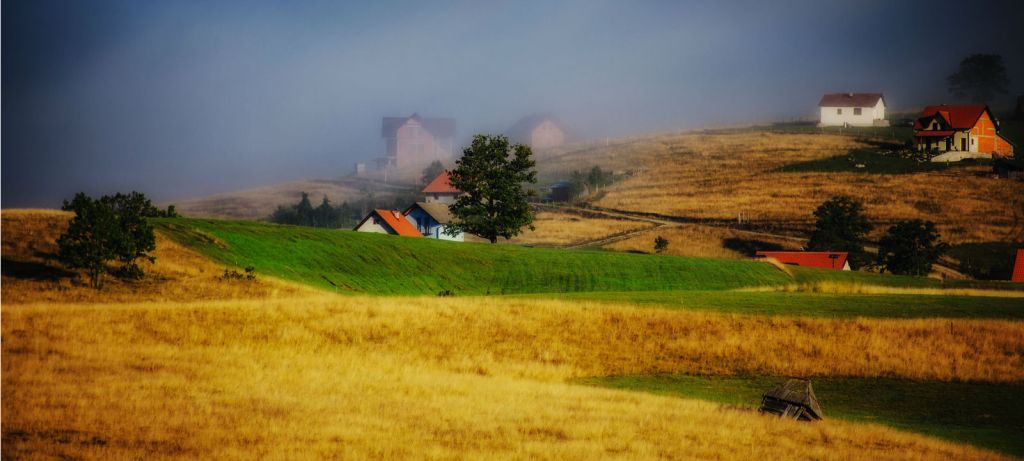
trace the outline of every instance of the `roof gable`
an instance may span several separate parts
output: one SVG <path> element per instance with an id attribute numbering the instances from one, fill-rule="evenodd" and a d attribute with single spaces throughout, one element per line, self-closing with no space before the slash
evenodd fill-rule
<path id="1" fill-rule="evenodd" d="M 451 223 L 452 217 L 448 206 L 442 203 L 434 202 L 416 202 L 405 210 L 404 214 L 407 216 L 415 209 L 420 209 L 438 223 L 444 225 Z"/>
<path id="2" fill-rule="evenodd" d="M 384 117 L 382 121 L 382 137 L 387 138 L 395 137 L 399 128 L 403 126 L 411 120 L 417 121 L 428 132 L 436 138 L 455 138 L 455 120 L 450 118 L 424 118 L 415 113 L 408 117 Z"/>
<path id="3" fill-rule="evenodd" d="M 986 105 L 933 105 L 924 108 L 914 126 L 914 130 L 921 130 L 934 116 L 938 115 L 945 119 L 951 128 L 957 130 L 968 130 L 974 127 L 983 114 L 988 113 L 991 118 L 990 110 Z"/>
<path id="4" fill-rule="evenodd" d="M 462 192 L 461 191 L 453 187 L 450 183 L 448 170 L 444 170 L 427 185 L 422 191 L 422 193 L 434 194 L 441 193 L 453 193 L 457 194 Z"/>
<path id="5" fill-rule="evenodd" d="M 374 209 L 354 228 L 357 229 L 360 227 L 369 219 L 376 216 L 388 227 L 398 235 L 412 237 L 422 237 L 419 231 L 406 219 L 402 213 L 396 210 L 378 209 Z"/>
<path id="6" fill-rule="evenodd" d="M 830 93 L 822 96 L 819 102 L 819 107 L 874 107 L 880 100 L 884 103 L 884 98 L 882 93 Z"/>
<path id="7" fill-rule="evenodd" d="M 566 137 L 569 137 L 569 131 L 566 125 L 558 118 L 550 114 L 534 114 L 522 118 L 513 125 L 510 129 L 506 131 L 506 135 L 513 140 L 528 140 L 534 130 L 539 126 L 546 121 L 550 122 L 563 132 Z"/>
<path id="8" fill-rule="evenodd" d="M 790 264 L 805 267 L 809 267 L 842 270 L 845 268 L 848 257 L 848 252 L 816 252 L 794 251 L 758 251 L 755 255 L 774 259 L 784 264 Z"/>
<path id="9" fill-rule="evenodd" d="M 763 396 L 777 399 L 791 404 L 800 405 L 813 412 L 814 416 L 818 418 L 822 418 L 823 414 L 821 410 L 811 384 L 810 380 L 798 379 L 790 379 L 785 382 L 778 385 L 767 392 Z"/>

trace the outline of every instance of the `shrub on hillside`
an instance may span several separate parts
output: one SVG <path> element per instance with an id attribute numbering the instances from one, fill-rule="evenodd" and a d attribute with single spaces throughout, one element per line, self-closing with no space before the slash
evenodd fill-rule
<path id="1" fill-rule="evenodd" d="M 871 261 L 864 248 L 867 233 L 871 231 L 872 227 L 863 212 L 861 203 L 849 197 L 843 196 L 836 196 L 822 203 L 814 212 L 816 219 L 815 228 L 807 245 L 808 249 L 814 251 L 835 251 L 848 252 L 851 265 L 862 267 Z"/>
<path id="2" fill-rule="evenodd" d="M 881 240 L 879 245 L 878 264 L 890 272 L 895 274 L 923 276 L 929 273 L 933 265 L 948 247 L 945 243 L 939 242 L 939 234 L 933 222 L 916 219 L 897 223 L 892 226 Z"/>

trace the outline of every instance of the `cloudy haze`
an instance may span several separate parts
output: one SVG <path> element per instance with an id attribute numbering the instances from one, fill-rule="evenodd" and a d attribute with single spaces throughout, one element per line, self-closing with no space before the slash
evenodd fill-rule
<path id="1" fill-rule="evenodd" d="M 299 178 L 347 175 L 354 163 L 381 154 L 380 117 L 418 114 L 456 118 L 460 141 L 477 132 L 501 132 L 525 114 L 552 111 L 585 136 L 593 137 L 811 116 L 823 91 L 883 91 L 892 110 L 949 101 L 943 81 L 962 57 L 975 52 L 1002 53 L 1010 75 L 1012 95 L 1024 93 L 1024 16 L 1019 2 L 548 2 L 174 2 L 26 0 L 2 3 L 2 206 L 55 206 L 78 189 L 97 194 L 137 188 L 162 201 Z M 993 105 L 1008 106 L 1010 96 Z"/>

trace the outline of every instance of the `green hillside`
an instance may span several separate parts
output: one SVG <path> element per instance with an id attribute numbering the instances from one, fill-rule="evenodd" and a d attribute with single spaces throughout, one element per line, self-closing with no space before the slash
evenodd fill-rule
<path id="1" fill-rule="evenodd" d="M 450 242 L 347 231 L 276 225 L 255 222 L 183 219 L 154 220 L 159 230 L 173 239 L 195 249 L 221 263 L 239 267 L 254 266 L 257 273 L 295 281 L 330 290 L 384 294 L 435 294 L 446 289 L 458 294 L 486 294 L 690 290 L 716 290 L 790 283 L 794 280 L 774 267 L 757 262 L 633 254 L 595 251 L 530 248 L 517 246 Z M 935 283 L 929 279 L 801 269 L 795 272 L 796 281 L 827 280 L 845 280 L 858 283 L 910 286 L 929 286 Z"/>

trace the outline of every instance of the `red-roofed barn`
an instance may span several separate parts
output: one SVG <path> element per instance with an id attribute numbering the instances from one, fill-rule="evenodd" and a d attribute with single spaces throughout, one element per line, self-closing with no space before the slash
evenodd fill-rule
<path id="1" fill-rule="evenodd" d="M 848 260 L 848 252 L 815 252 L 793 251 L 758 251 L 755 256 L 773 259 L 784 264 L 825 269 L 844 270 L 851 270 Z"/>
<path id="2" fill-rule="evenodd" d="M 918 150 L 925 151 L 935 151 L 940 153 L 932 161 L 957 161 L 967 158 L 987 158 L 995 154 L 1006 157 L 1012 157 L 1014 147 L 1010 142 L 999 134 L 999 124 L 986 105 L 938 105 L 926 107 L 914 124 L 915 139 Z"/>
<path id="3" fill-rule="evenodd" d="M 396 210 L 378 209 L 373 209 L 353 230 L 361 232 L 381 233 L 413 237 L 422 237 L 422 235 L 405 217 L 402 212 Z"/>

